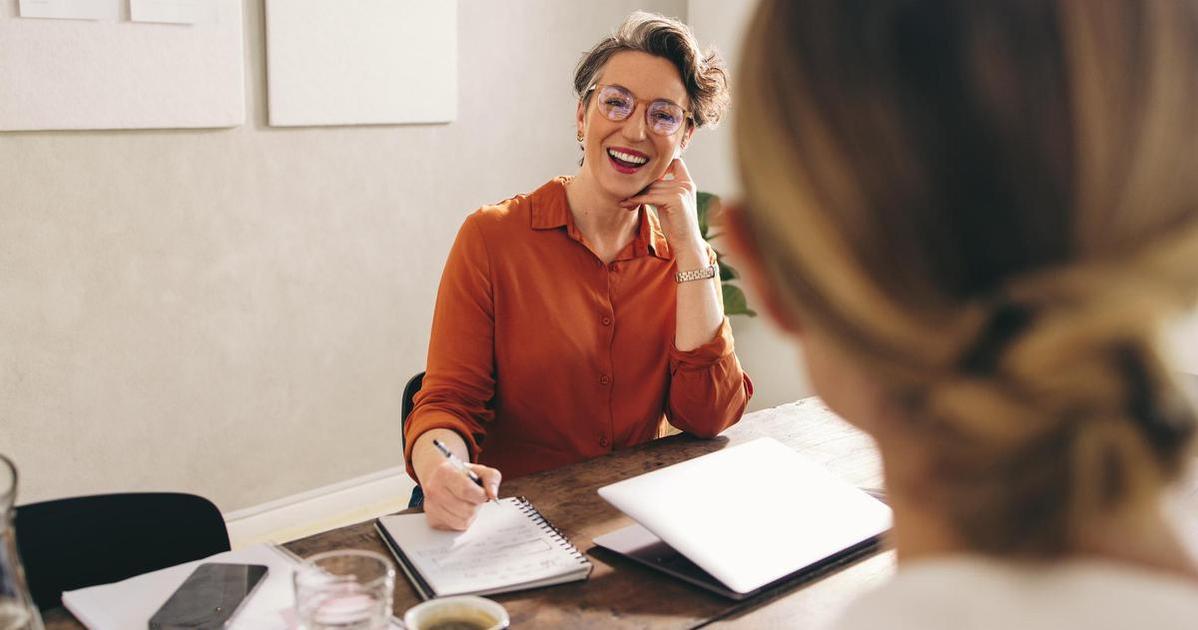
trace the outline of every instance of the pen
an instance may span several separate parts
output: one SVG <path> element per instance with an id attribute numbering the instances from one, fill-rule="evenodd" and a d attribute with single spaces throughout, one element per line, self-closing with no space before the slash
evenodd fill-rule
<path id="1" fill-rule="evenodd" d="M 432 441 L 434 445 L 450 463 L 486 492 L 486 488 L 482 480 L 478 475 L 444 445 L 438 440 L 434 438 Z M 497 500 L 497 496 L 496 498 L 491 500 Z"/>

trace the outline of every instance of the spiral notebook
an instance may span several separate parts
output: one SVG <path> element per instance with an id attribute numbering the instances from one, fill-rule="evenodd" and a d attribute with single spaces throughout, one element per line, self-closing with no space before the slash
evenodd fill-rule
<path id="1" fill-rule="evenodd" d="M 376 527 L 403 570 L 423 599 L 462 594 L 484 595 L 520 590 L 586 579 L 592 570 L 590 561 L 524 497 L 511 497 L 481 505 L 475 521 L 466 532 L 449 532 L 430 528 L 423 513 L 399 514 L 380 517 L 375 522 Z"/>

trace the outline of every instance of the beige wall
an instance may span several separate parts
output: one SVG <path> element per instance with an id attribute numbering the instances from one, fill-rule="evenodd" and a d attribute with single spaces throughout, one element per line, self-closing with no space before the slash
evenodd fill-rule
<path id="1" fill-rule="evenodd" d="M 685 17 L 684 0 L 579 2 L 462 0 L 460 11 L 460 115 L 449 125 L 276 129 L 267 127 L 262 0 L 247 0 L 245 8 L 248 123 L 232 130 L 194 131 L 41 132 L 0 134 L 0 451 L 15 458 L 22 472 L 21 502 L 82 493 L 144 489 L 178 489 L 209 495 L 224 510 L 238 509 L 401 464 L 398 424 L 400 389 L 408 376 L 423 367 L 434 294 L 446 252 L 464 215 L 473 208 L 529 189 L 576 166 L 571 78 L 579 54 L 636 7 Z"/>

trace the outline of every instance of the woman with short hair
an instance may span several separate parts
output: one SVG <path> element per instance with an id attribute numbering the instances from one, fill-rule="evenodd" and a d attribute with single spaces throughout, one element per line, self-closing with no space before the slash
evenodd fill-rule
<path id="1" fill-rule="evenodd" d="M 739 420 L 753 389 L 733 350 L 733 339 L 724 313 L 715 256 L 700 235 L 696 211 L 696 187 L 679 155 L 697 129 L 718 122 L 728 100 L 724 70 L 717 55 L 702 52 L 689 28 L 675 20 L 638 11 L 581 59 L 575 77 L 577 138 L 584 157 L 576 176 L 556 178 L 535 191 L 476 211 L 463 224 L 446 263 L 435 310 L 426 375 L 406 428 L 408 471 L 422 486 L 428 522 L 436 528 L 466 529 L 482 502 L 497 495 L 500 475 L 521 475 L 573 463 L 662 436 L 667 423 L 694 435 L 711 437 Z M 470 482 L 436 450 L 434 438 L 463 460 L 470 459 L 486 490 Z"/>

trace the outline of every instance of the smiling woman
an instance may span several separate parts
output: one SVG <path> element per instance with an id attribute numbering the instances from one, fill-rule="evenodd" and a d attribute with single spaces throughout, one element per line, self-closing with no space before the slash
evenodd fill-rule
<path id="1" fill-rule="evenodd" d="M 426 375 L 405 429 L 409 472 L 423 486 L 425 514 L 433 527 L 467 529 L 480 503 L 498 494 L 501 474 L 520 475 L 568 464 L 654 439 L 672 426 L 698 436 L 712 437 L 740 419 L 753 387 L 741 368 L 724 311 L 715 255 L 702 238 L 697 213 L 696 186 L 680 156 L 698 128 L 717 122 L 728 104 L 726 76 L 718 55 L 702 51 L 688 27 L 674 19 L 638 12 L 584 56 L 575 74 L 577 138 L 585 156 L 575 176 L 555 178 L 537 190 L 476 211 L 464 222 L 446 264 L 436 304 Z M 472 483 L 435 450 L 434 438 L 472 465 L 484 487 Z"/>

